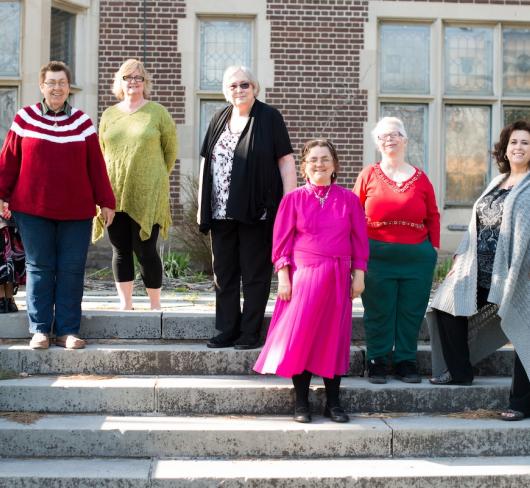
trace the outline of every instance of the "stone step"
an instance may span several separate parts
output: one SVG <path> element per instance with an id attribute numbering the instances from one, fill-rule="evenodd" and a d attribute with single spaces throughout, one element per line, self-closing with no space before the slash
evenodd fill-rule
<path id="1" fill-rule="evenodd" d="M 0 459 L 0 486 L 12 488 L 45 487 L 49 488 L 82 487 L 115 488 L 213 488 L 221 486 L 225 488 L 276 488 L 280 487 L 299 488 L 335 488 L 339 487 L 362 488 L 485 488 L 489 487 L 504 488 L 530 486 L 530 456 L 492 458 L 488 457 L 397 459 L 332 459 L 290 460 L 276 459 L 221 460 L 161 459 L 157 458 L 141 459 L 74 459 L 65 458 L 53 459 Z"/>
<path id="2" fill-rule="evenodd" d="M 118 376 L 77 375 L 73 376 L 40 376 L 0 380 L 0 411 L 25 411 L 71 413 L 103 413 L 116 414 L 139 413 L 159 413 L 175 415 L 228 414 L 291 414 L 293 407 L 293 388 L 290 380 L 271 376 Z M 350 412 L 458 412 L 466 410 L 506 408 L 510 386 L 510 378 L 478 377 L 472 386 L 432 386 L 426 380 L 419 384 L 406 384 L 397 380 L 391 380 L 385 385 L 372 385 L 365 378 L 345 377 L 342 382 L 341 396 L 344 407 Z M 321 379 L 314 380 L 310 396 L 314 411 L 322 411 L 325 401 L 325 394 Z"/>
<path id="3" fill-rule="evenodd" d="M 4 370 L 32 374 L 76 374 L 165 375 L 169 374 L 186 375 L 190 374 L 207 375 L 236 375 L 253 374 L 252 368 L 261 350 L 237 351 L 232 348 L 218 349 L 208 349 L 204 343 L 197 344 L 153 341 L 145 342 L 114 340 L 90 343 L 84 350 L 70 351 L 55 347 L 45 350 L 31 350 L 26 341 L 4 340 L 0 345 L 0 370 Z M 513 368 L 513 347 L 507 346 L 500 349 L 479 363 L 475 369 L 477 376 L 510 376 Z M 351 346 L 349 375 L 362 377 L 364 369 L 365 346 Z M 420 344 L 418 350 L 418 367 L 421 374 L 431 375 L 431 353 L 429 344 Z"/>
<path id="4" fill-rule="evenodd" d="M 232 348 L 216 349 L 207 348 L 205 344 L 176 343 L 148 344 L 130 343 L 91 343 L 83 350 L 67 350 L 63 348 L 51 347 L 47 350 L 31 350 L 26 342 L 22 344 L 0 344 L 0 369 L 31 374 L 85 374 L 156 375 L 237 375 L 254 374 L 252 368 L 255 363 L 260 350 L 237 351 Z M 362 376 L 364 369 L 364 354 L 360 347 L 350 346 L 350 375 Z"/>
<path id="5" fill-rule="evenodd" d="M 215 330 L 215 315 L 211 307 L 190 306 L 185 307 L 180 311 L 166 311 L 160 312 L 143 310 L 125 311 L 94 309 L 83 310 L 80 333 L 83 338 L 92 339 L 165 339 L 188 340 L 208 340 L 219 332 Z M 28 320 L 24 311 L 16 313 L 0 315 L 0 339 L 26 339 L 31 336 L 28 330 Z M 362 317 L 362 309 L 356 308 L 352 317 L 352 341 L 359 341 L 364 340 L 364 331 Z M 429 338 L 425 321 L 420 332 L 420 340 L 428 340 Z M 265 317 L 265 324 L 261 331 L 264 339 L 270 320 L 270 311 Z"/>
<path id="6" fill-rule="evenodd" d="M 309 458 L 376 457 L 389 458 L 441 456 L 501 456 L 530 455 L 530 419 L 518 422 L 507 422 L 494 418 L 463 418 L 444 416 L 371 417 L 367 415 L 352 416 L 349 423 L 338 424 L 316 414 L 311 424 L 300 424 L 285 416 L 219 416 L 197 417 L 147 416 L 44 415 L 35 414 L 19 415 L 22 421 L 17 422 L 17 413 L 10 418 L 0 416 L 0 457 L 144 457 L 239 458 Z"/>

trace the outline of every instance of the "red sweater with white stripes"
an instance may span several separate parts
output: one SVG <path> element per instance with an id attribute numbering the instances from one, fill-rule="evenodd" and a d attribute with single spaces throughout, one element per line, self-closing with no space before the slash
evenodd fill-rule
<path id="1" fill-rule="evenodd" d="M 71 115 L 43 115 L 41 103 L 21 108 L 16 115 L 7 136 L 0 154 L 0 198 L 9 202 L 11 210 L 57 220 L 79 220 L 92 218 L 95 214 L 95 205 L 115 209 L 115 200 L 95 129 L 89 117 L 80 110 L 72 108 Z"/>
<path id="2" fill-rule="evenodd" d="M 355 184 L 354 191 L 360 199 L 365 211 L 368 229 L 368 235 L 370 239 L 392 243 L 411 244 L 418 244 L 428 238 L 434 247 L 440 247 L 440 216 L 437 206 L 433 186 L 423 171 L 418 168 L 412 177 L 401 184 L 398 184 L 386 176 L 381 169 L 378 162 L 363 169 L 359 175 Z"/>

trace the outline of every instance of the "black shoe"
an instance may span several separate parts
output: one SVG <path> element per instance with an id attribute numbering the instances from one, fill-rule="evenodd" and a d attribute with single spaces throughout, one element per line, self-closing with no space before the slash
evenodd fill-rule
<path id="1" fill-rule="evenodd" d="M 414 361 L 401 361 L 395 365 L 395 369 L 394 374 L 395 378 L 400 380 L 406 383 L 421 383 L 421 378 L 418 372 L 416 364 Z"/>
<path id="2" fill-rule="evenodd" d="M 345 423 L 349 421 L 349 416 L 346 414 L 341 406 L 330 407 L 329 408 L 327 404 L 324 411 L 324 416 L 330 418 L 332 421 L 340 423 Z"/>
<path id="3" fill-rule="evenodd" d="M 0 300 L 0 314 L 3 313 L 8 313 L 8 299 L 4 297 L 1 297 Z"/>
<path id="4" fill-rule="evenodd" d="M 301 423 L 309 423 L 313 420 L 312 419 L 309 407 L 305 406 L 301 406 L 299 407 L 295 407 L 293 418 L 294 421 Z"/>
<path id="5" fill-rule="evenodd" d="M 223 348 L 232 347 L 234 344 L 234 338 L 232 334 L 227 332 L 223 332 L 210 339 L 206 344 L 208 348 Z"/>
<path id="6" fill-rule="evenodd" d="M 383 384 L 387 383 L 387 365 L 385 360 L 381 358 L 376 358 L 368 361 L 368 376 L 369 382 L 376 384 Z"/>
<path id="7" fill-rule="evenodd" d="M 5 299 L 7 300 L 7 313 L 14 313 L 19 311 L 18 307 L 17 306 L 13 297 Z"/>
<path id="8" fill-rule="evenodd" d="M 462 381 L 454 380 L 450 372 L 446 370 L 438 376 L 430 378 L 429 382 L 434 385 L 457 385 L 468 386 L 472 384 L 472 380 L 466 380 Z"/>
<path id="9" fill-rule="evenodd" d="M 246 350 L 255 349 L 260 347 L 260 342 L 259 338 L 253 335 L 249 336 L 242 335 L 241 337 L 234 342 L 234 349 L 239 350 Z"/>

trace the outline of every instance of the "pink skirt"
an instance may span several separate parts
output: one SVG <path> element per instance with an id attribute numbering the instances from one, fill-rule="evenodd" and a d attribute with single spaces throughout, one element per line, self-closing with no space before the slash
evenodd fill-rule
<path id="1" fill-rule="evenodd" d="M 331 378 L 337 375 L 346 375 L 349 369 L 352 320 L 352 303 L 350 298 L 351 276 L 351 257 L 328 257 L 299 252 L 294 253 L 295 266 L 291 266 L 292 297 L 290 301 L 277 300 L 265 344 L 254 366 L 254 370 L 263 374 L 274 374 L 284 377 L 291 377 L 306 370 L 323 377 Z"/>

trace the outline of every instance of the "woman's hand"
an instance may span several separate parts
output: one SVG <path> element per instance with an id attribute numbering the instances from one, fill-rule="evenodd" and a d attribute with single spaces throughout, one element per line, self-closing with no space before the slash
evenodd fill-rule
<path id="1" fill-rule="evenodd" d="M 356 269 L 353 274 L 351 288 L 350 293 L 350 297 L 352 300 L 360 296 L 365 289 L 364 276 L 365 274 L 363 270 Z"/>
<path id="2" fill-rule="evenodd" d="M 291 295 L 292 289 L 289 274 L 289 266 L 285 266 L 278 271 L 278 299 L 288 301 L 291 299 Z"/>
<path id="3" fill-rule="evenodd" d="M 11 217 L 11 212 L 9 209 L 9 204 L 0 199 L 0 209 L 2 218 L 6 219 L 4 220 L 9 220 Z"/>
<path id="4" fill-rule="evenodd" d="M 112 223 L 115 215 L 115 210 L 111 209 L 107 207 L 101 207 L 101 216 L 103 219 L 105 226 L 105 227 L 109 227 Z"/>

